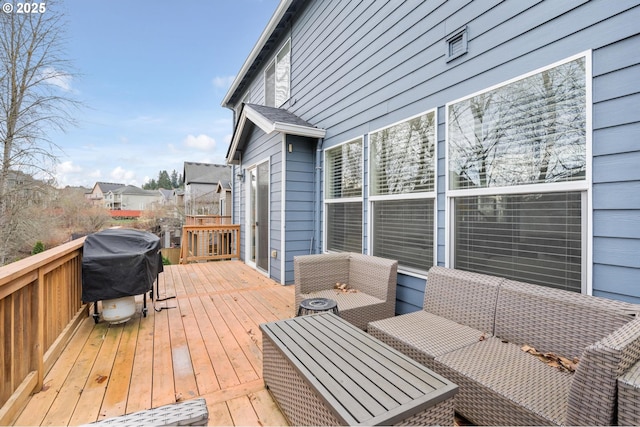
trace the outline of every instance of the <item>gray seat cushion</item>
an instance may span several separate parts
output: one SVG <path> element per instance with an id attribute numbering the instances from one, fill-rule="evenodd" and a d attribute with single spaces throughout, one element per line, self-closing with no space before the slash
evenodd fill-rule
<path id="1" fill-rule="evenodd" d="M 428 367 L 432 368 L 434 358 L 457 349 L 463 348 L 478 342 L 486 336 L 484 332 L 439 316 L 421 310 L 419 311 L 369 323 L 367 329 L 368 333 Z"/>
<path id="2" fill-rule="evenodd" d="M 461 389 L 456 398 L 456 411 L 476 424 L 537 425 L 559 425 L 564 423 L 567 405 L 567 398 L 573 375 L 562 371 L 543 362 L 533 355 L 526 353 L 517 345 L 493 337 L 460 350 L 454 351 L 439 357 L 435 361 L 436 371 L 458 385 Z"/>

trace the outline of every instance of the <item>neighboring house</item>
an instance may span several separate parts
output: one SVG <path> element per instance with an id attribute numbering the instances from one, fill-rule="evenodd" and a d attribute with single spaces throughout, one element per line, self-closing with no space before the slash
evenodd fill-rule
<path id="1" fill-rule="evenodd" d="M 204 163 L 184 162 L 184 169 L 183 173 L 184 181 L 184 203 L 186 215 L 215 215 L 219 214 L 220 206 L 220 195 L 216 192 L 219 181 L 229 181 L 231 178 L 231 167 L 226 165 L 221 165 Z"/>
<path id="2" fill-rule="evenodd" d="M 12 205 L 22 208 L 28 206 L 36 205 L 47 206 L 52 201 L 55 196 L 56 191 L 52 185 L 41 180 L 36 179 L 30 175 L 20 171 L 10 170 L 8 172 L 6 182 L 5 197 L 12 201 Z"/>
<path id="3" fill-rule="evenodd" d="M 399 260 L 396 312 L 403 313 L 421 308 L 429 268 L 435 264 L 491 274 L 594 295 L 640 303 L 640 78 L 640 5 L 638 1 L 534 1 L 500 2 L 451 0 L 421 2 L 282 0 L 221 103 L 234 111 L 235 128 L 226 161 L 233 166 L 233 222 L 242 224 L 241 257 L 281 283 L 293 283 L 293 256 L 312 253 L 355 251 Z"/>
<path id="4" fill-rule="evenodd" d="M 184 190 L 182 189 L 174 189 L 173 192 L 173 198 L 177 207 L 183 207 L 185 206 L 184 199 Z"/>
<path id="5" fill-rule="evenodd" d="M 165 189 L 161 188 L 157 190 L 160 193 L 161 197 L 161 202 L 160 204 L 164 206 L 167 205 L 175 205 L 176 200 L 175 199 L 175 193 L 174 189 Z"/>
<path id="6" fill-rule="evenodd" d="M 125 186 L 125 184 L 116 183 L 100 182 L 96 182 L 91 192 L 86 194 L 86 197 L 91 201 L 93 205 L 106 207 L 105 195 L 110 192 L 117 189 Z"/>
<path id="7" fill-rule="evenodd" d="M 218 182 L 216 192 L 219 196 L 219 215 L 227 217 L 231 217 L 232 211 L 232 201 L 231 180 L 222 180 Z"/>
<path id="8" fill-rule="evenodd" d="M 111 191 L 105 194 L 105 200 L 107 208 L 113 210 L 130 210 L 139 211 L 152 209 L 162 203 L 163 195 L 156 190 L 144 190 L 138 187 L 131 185 L 126 185 Z"/>

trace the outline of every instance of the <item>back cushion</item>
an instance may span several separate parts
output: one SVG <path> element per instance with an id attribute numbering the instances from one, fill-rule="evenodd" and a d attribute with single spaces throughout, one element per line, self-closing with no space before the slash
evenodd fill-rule
<path id="1" fill-rule="evenodd" d="M 495 335 L 516 344 L 527 344 L 542 352 L 551 352 L 568 358 L 579 357 L 586 347 L 600 340 L 612 332 L 633 319 L 640 306 L 623 302 L 601 298 L 510 280 L 504 280 L 499 293 L 496 314 Z"/>
<path id="2" fill-rule="evenodd" d="M 492 276 L 435 266 L 428 271 L 423 310 L 488 333 L 493 335 L 496 302 L 499 284 L 505 279 Z"/>

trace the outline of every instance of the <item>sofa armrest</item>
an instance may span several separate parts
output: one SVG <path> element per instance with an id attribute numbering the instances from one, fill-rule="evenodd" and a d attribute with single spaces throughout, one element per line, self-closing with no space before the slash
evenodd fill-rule
<path id="1" fill-rule="evenodd" d="M 629 369 L 623 376 L 618 379 L 618 425 L 640 425 L 640 408 L 638 404 L 640 401 L 640 362 L 637 362 L 634 366 Z"/>
<path id="2" fill-rule="evenodd" d="M 630 367 L 640 359 L 640 318 L 635 318 L 598 342 L 586 348 L 583 353 L 574 376 L 568 398 L 568 405 L 566 425 L 612 425 L 616 423 L 617 381 Z"/>
<path id="3" fill-rule="evenodd" d="M 397 280 L 397 261 L 374 256 L 352 253 L 350 258 L 348 286 L 352 288 L 384 301 L 391 301 L 395 304 Z"/>

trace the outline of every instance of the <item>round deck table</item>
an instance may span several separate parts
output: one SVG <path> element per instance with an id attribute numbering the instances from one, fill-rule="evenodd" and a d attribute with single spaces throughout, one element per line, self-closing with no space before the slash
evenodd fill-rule
<path id="1" fill-rule="evenodd" d="M 301 301 L 298 309 L 297 316 L 300 316 L 317 313 L 330 311 L 337 315 L 339 315 L 337 304 L 335 300 L 327 298 L 310 298 Z"/>

